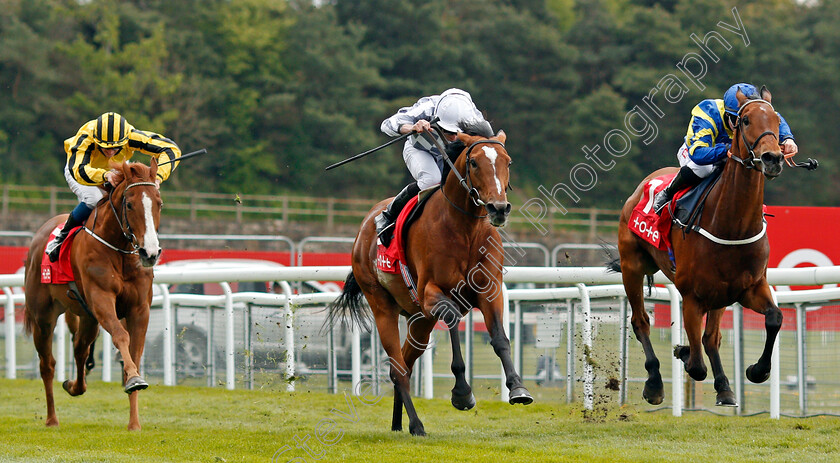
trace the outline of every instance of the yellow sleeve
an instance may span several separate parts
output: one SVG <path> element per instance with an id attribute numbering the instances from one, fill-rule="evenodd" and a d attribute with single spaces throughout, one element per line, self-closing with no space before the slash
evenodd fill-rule
<path id="1" fill-rule="evenodd" d="M 96 186 L 105 183 L 104 176 L 108 169 L 97 168 L 91 165 L 91 158 L 95 155 L 96 145 L 92 138 L 92 126 L 90 122 L 78 130 L 76 135 L 64 141 L 64 146 L 67 157 L 67 165 L 72 175 L 76 181 L 83 185 Z"/>
<path id="2" fill-rule="evenodd" d="M 134 151 L 139 151 L 143 153 L 156 158 L 159 164 L 181 157 L 181 151 L 177 145 L 171 140 L 153 132 L 148 132 L 132 129 L 129 134 L 128 148 Z M 176 162 L 158 167 L 157 176 L 163 181 L 168 179 L 172 171 L 180 162 Z"/>

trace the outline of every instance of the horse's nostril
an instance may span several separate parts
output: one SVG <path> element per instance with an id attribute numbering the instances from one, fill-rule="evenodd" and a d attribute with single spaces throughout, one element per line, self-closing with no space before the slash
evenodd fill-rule
<path id="1" fill-rule="evenodd" d="M 505 213 L 506 215 L 510 213 L 512 207 L 511 203 L 507 203 L 506 207 L 505 208 Z"/>
<path id="2" fill-rule="evenodd" d="M 777 163 L 781 163 L 782 157 L 780 153 L 765 152 L 761 155 L 761 159 L 763 163 L 768 164 Z"/>

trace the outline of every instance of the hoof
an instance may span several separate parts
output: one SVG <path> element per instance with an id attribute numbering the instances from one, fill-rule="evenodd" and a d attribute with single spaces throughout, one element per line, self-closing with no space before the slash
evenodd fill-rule
<path id="1" fill-rule="evenodd" d="M 48 418 L 45 423 L 46 427 L 57 427 L 59 426 L 59 422 L 56 416 L 51 418 Z"/>
<path id="2" fill-rule="evenodd" d="M 65 380 L 62 384 L 62 388 L 67 392 L 72 395 L 72 394 L 70 391 L 70 380 Z"/>
<path id="3" fill-rule="evenodd" d="M 409 426 L 410 430 L 410 434 L 414 436 L 425 437 L 426 433 L 424 427 L 422 423 L 419 423 L 413 426 Z"/>
<path id="4" fill-rule="evenodd" d="M 147 382 L 140 376 L 135 376 L 127 380 L 123 391 L 129 394 L 133 392 L 145 389 L 149 386 Z"/>
<path id="5" fill-rule="evenodd" d="M 674 357 L 683 361 L 683 363 L 687 363 L 689 358 L 690 350 L 689 346 L 676 345 L 673 352 Z"/>
<path id="6" fill-rule="evenodd" d="M 664 386 L 660 376 L 655 378 L 649 378 L 645 383 L 643 394 L 644 399 L 651 405 L 658 405 L 662 403 L 664 398 Z"/>
<path id="7" fill-rule="evenodd" d="M 476 401 L 474 395 L 470 391 L 469 395 L 457 395 L 453 393 L 451 400 L 452 405 L 457 409 L 464 411 L 472 409 L 476 405 Z"/>
<path id="8" fill-rule="evenodd" d="M 734 393 L 730 390 L 718 392 L 716 402 L 716 406 L 731 407 L 737 407 L 738 405 L 735 400 Z"/>
<path id="9" fill-rule="evenodd" d="M 86 374 L 90 374 L 91 370 L 93 370 L 95 367 L 95 361 L 91 360 L 88 360 L 85 364 L 85 366 Z"/>
<path id="10" fill-rule="evenodd" d="M 763 375 L 759 375 L 755 368 L 757 364 L 755 364 L 748 367 L 746 371 L 746 377 L 752 382 L 757 384 L 765 382 L 769 379 L 770 374 L 769 370 L 765 373 Z"/>
<path id="11" fill-rule="evenodd" d="M 511 405 L 515 404 L 519 404 L 528 405 L 532 403 L 533 399 L 529 392 L 524 387 L 520 386 L 521 387 L 516 387 L 510 391 L 509 402 Z"/>

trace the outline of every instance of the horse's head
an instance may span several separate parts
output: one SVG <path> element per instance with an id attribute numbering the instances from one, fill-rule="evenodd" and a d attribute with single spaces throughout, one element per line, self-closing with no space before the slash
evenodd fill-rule
<path id="1" fill-rule="evenodd" d="M 118 208 L 116 212 L 123 234 L 135 249 L 139 256 L 141 265 L 145 267 L 152 267 L 157 261 L 161 253 L 158 235 L 162 202 L 159 192 L 155 184 L 155 180 L 158 166 L 156 161 L 153 157 L 148 167 L 141 163 L 122 163 L 117 170 L 118 185 L 111 194 L 111 201 L 114 207 Z"/>
<path id="2" fill-rule="evenodd" d="M 471 199 L 478 205 L 484 206 L 487 211 L 491 224 L 497 227 L 505 225 L 512 206 L 507 200 L 506 192 L 509 187 L 509 167 L 511 163 L 511 158 L 508 154 L 504 145 L 506 134 L 500 130 L 495 136 L 488 137 L 472 135 L 463 132 L 458 134 L 458 139 L 467 146 L 458 159 L 459 164 L 463 163 L 465 181 L 469 182 Z M 457 169 L 461 170 L 462 166 L 458 165 Z"/>
<path id="3" fill-rule="evenodd" d="M 740 137 L 740 141 L 736 139 L 733 143 L 741 142 L 741 149 L 740 149 L 742 164 L 761 170 L 764 176 L 771 179 L 777 177 L 783 169 L 783 158 L 779 143 L 779 128 L 780 120 L 771 103 L 772 94 L 763 86 L 760 91 L 760 98 L 755 97 L 749 98 L 738 89 L 736 96 L 740 105 L 736 125 L 736 137 Z"/>

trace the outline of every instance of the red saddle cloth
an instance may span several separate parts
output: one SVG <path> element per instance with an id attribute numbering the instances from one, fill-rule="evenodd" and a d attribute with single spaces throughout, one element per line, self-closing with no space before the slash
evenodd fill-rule
<path id="1" fill-rule="evenodd" d="M 386 273 L 397 274 L 401 273 L 401 267 L 406 265 L 406 261 L 403 243 L 404 239 L 404 226 L 413 209 L 418 205 L 418 196 L 414 195 L 409 201 L 400 213 L 395 223 L 392 240 L 387 248 L 379 242 L 377 248 L 377 256 L 376 263 L 378 269 Z"/>
<path id="2" fill-rule="evenodd" d="M 59 259 L 55 262 L 50 262 L 49 257 L 46 253 L 42 254 L 41 271 L 41 282 L 48 284 L 65 284 L 74 281 L 74 276 L 70 260 L 71 253 L 70 251 L 72 243 L 77 233 L 83 227 L 79 226 L 71 230 L 68 236 L 62 243 L 59 252 Z M 53 240 L 63 227 L 64 224 L 60 224 L 52 231 L 48 242 Z"/>
<path id="3" fill-rule="evenodd" d="M 690 188 L 683 189 L 676 193 L 667 207 L 663 208 L 659 216 L 653 210 L 653 199 L 658 192 L 666 188 L 676 174 L 667 174 L 650 180 L 645 187 L 639 204 L 634 208 L 629 221 L 628 226 L 632 232 L 660 250 L 667 251 L 671 250 L 670 233 L 672 222 L 671 205 Z"/>

